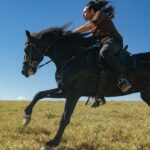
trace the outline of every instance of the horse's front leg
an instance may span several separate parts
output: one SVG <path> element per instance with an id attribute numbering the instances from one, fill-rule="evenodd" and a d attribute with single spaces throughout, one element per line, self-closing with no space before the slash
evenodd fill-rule
<path id="1" fill-rule="evenodd" d="M 32 111 L 35 104 L 41 99 L 50 97 L 51 98 L 65 98 L 65 94 L 61 89 L 57 88 L 55 89 L 43 91 L 38 92 L 34 97 L 30 104 L 25 108 L 24 112 L 23 121 L 23 125 L 26 125 L 30 123 L 31 119 Z"/>
<path id="2" fill-rule="evenodd" d="M 44 145 L 42 146 L 41 150 L 47 150 L 51 148 L 51 147 L 55 147 L 59 145 L 61 138 L 67 125 L 69 124 L 70 120 L 71 117 L 75 107 L 79 98 L 79 96 L 73 96 L 73 94 L 72 92 L 72 96 L 70 96 L 66 98 L 66 102 L 64 112 L 62 116 L 59 128 L 56 135 L 53 140 L 49 141 Z"/>

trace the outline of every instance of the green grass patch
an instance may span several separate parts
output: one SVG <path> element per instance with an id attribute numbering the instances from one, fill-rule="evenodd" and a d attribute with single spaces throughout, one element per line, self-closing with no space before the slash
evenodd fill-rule
<path id="1" fill-rule="evenodd" d="M 75 110 L 70 123 L 66 129 L 61 142 L 57 148 L 54 148 L 54 150 L 150 150 L 150 108 L 143 102 L 109 102 L 105 105 L 95 109 L 84 105 L 84 102 L 79 102 Z M 22 125 L 22 120 L 23 112 L 25 108 L 30 102 L 0 101 L 0 150 L 38 150 L 41 143 L 43 143 L 53 138 L 55 135 L 59 126 L 60 119 L 63 112 L 64 106 L 64 102 L 50 102 L 46 101 L 40 102 L 35 106 L 33 113 L 31 122 L 28 127 L 24 128 Z"/>

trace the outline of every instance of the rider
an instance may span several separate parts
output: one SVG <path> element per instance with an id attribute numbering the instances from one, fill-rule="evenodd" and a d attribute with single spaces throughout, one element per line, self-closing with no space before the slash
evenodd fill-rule
<path id="1" fill-rule="evenodd" d="M 73 33 L 78 33 L 85 32 L 91 30 L 92 30 L 94 36 L 96 36 L 99 40 L 99 41 L 102 46 L 99 52 L 99 57 L 102 57 L 114 73 L 114 74 L 117 78 L 117 84 L 123 93 L 127 92 L 131 87 L 130 83 L 127 80 L 124 75 L 124 71 L 121 65 L 117 60 L 114 55 L 118 53 L 123 47 L 123 41 L 122 37 L 117 30 L 113 23 L 111 19 L 114 17 L 114 9 L 111 5 L 107 5 L 110 3 L 108 1 L 104 0 L 96 0 L 96 2 L 94 1 L 90 1 L 84 8 L 83 13 L 83 17 L 86 21 L 90 21 L 85 25 L 80 27 L 73 31 Z"/>

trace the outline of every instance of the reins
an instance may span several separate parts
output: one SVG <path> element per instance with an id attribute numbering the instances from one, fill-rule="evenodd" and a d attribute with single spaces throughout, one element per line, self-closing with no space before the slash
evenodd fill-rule
<path id="1" fill-rule="evenodd" d="M 39 67 L 39 69 L 48 64 L 52 62 L 52 60 L 50 60 L 45 63 L 41 65 L 39 65 L 38 69 Z"/>
<path id="2" fill-rule="evenodd" d="M 78 53 L 74 56 L 70 56 L 72 57 L 68 59 L 62 66 L 59 72 L 61 75 L 61 73 L 68 64 L 79 56 L 90 50 L 91 49 L 88 49 L 86 50 Z M 38 69 L 39 69 L 52 62 L 52 60 L 50 60 L 45 63 L 41 65 L 39 65 Z"/>

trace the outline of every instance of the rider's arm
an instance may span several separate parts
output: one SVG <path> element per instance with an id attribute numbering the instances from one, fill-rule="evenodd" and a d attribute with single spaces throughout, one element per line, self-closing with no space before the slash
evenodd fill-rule
<path id="1" fill-rule="evenodd" d="M 95 26 L 100 25 L 104 20 L 105 22 L 105 20 L 107 17 L 103 12 L 99 11 L 97 12 L 96 13 L 92 19 L 91 21 Z"/>
<path id="2" fill-rule="evenodd" d="M 73 33 L 78 33 L 85 32 L 91 30 L 92 30 L 93 25 L 92 24 L 90 21 L 89 23 L 78 28 L 73 31 Z"/>

